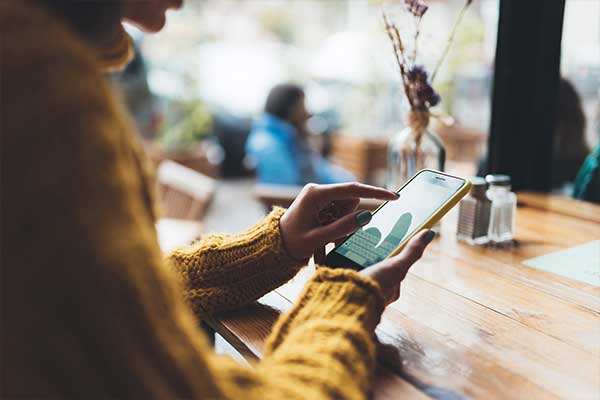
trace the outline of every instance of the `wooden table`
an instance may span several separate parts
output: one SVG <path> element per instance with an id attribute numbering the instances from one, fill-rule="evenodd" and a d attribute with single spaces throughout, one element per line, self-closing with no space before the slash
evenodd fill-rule
<path id="1" fill-rule="evenodd" d="M 422 260 L 415 265 L 403 283 L 401 299 L 387 308 L 376 332 L 381 346 L 374 396 L 378 399 L 467 398 L 545 398 L 600 399 L 600 288 L 525 266 L 521 261 L 600 238 L 600 225 L 591 220 L 546 209 L 542 200 L 538 205 L 519 207 L 517 215 L 516 247 L 508 249 L 472 247 L 455 241 L 456 209 L 448 215 L 442 225 L 442 234 L 430 247 Z M 259 359 L 262 355 L 264 342 L 279 314 L 290 308 L 314 270 L 310 265 L 289 283 L 263 297 L 256 303 L 241 310 L 221 315 L 207 322 L 247 359 Z"/>

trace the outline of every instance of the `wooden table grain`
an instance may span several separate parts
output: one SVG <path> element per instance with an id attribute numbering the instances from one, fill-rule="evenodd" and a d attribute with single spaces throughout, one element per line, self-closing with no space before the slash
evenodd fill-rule
<path id="1" fill-rule="evenodd" d="M 518 208 L 516 242 L 512 248 L 473 247 L 455 241 L 456 211 L 451 212 L 442 223 L 442 233 L 430 247 L 423 258 L 411 270 L 403 284 L 400 299 L 386 309 L 376 332 L 381 345 L 374 395 L 376 399 L 397 399 L 536 398 L 600 399 L 600 288 L 526 266 L 522 261 L 600 238 L 600 226 L 591 213 L 558 212 L 538 205 L 553 203 L 548 199 L 529 199 L 531 205 Z M 307 266 L 291 281 L 244 309 L 213 317 L 208 323 L 247 359 L 260 359 L 264 342 L 278 316 L 289 309 L 314 271 L 314 266 Z"/>

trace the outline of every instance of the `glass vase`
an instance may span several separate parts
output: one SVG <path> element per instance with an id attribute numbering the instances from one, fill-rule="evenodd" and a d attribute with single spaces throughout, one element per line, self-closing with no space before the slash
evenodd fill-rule
<path id="1" fill-rule="evenodd" d="M 444 171 L 445 163 L 445 148 L 441 139 L 434 133 L 427 128 L 422 128 L 419 133 L 409 125 L 391 138 L 388 147 L 387 184 L 388 189 L 393 190 L 397 190 L 415 174 L 422 169 L 427 168 Z"/>

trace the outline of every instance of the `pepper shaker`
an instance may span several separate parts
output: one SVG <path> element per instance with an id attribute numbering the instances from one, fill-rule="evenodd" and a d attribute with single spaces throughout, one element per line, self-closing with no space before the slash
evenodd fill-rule
<path id="1" fill-rule="evenodd" d="M 488 234 L 491 206 L 491 200 L 486 196 L 487 182 L 484 178 L 478 177 L 474 177 L 470 179 L 472 186 L 469 195 L 462 199 L 459 205 L 459 212 L 457 234 L 458 239 L 472 245 L 482 245 L 488 242 Z"/>

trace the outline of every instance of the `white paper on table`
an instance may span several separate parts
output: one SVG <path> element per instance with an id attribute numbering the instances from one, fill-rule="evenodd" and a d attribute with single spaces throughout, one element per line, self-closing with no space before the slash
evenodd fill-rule
<path id="1" fill-rule="evenodd" d="M 525 265 L 559 275 L 595 286 L 600 286 L 600 239 L 556 252 L 523 261 Z"/>

